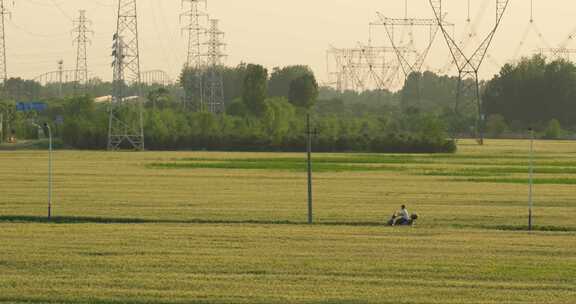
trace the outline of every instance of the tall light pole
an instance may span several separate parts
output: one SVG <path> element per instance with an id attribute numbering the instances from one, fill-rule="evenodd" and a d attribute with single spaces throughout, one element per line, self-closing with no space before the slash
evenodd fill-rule
<path id="1" fill-rule="evenodd" d="M 4 113 L 2 108 L 0 104 L 0 144 L 4 143 Z"/>
<path id="2" fill-rule="evenodd" d="M 529 129 L 530 135 L 530 139 L 529 162 L 529 210 L 528 227 L 529 231 L 533 231 L 533 187 L 534 165 L 534 131 L 533 129 Z"/>
<path id="3" fill-rule="evenodd" d="M 313 224 L 313 197 L 312 176 L 312 161 L 311 157 L 312 149 L 312 140 L 311 119 L 309 111 L 306 116 L 307 132 L 307 163 L 308 185 L 308 224 Z"/>
<path id="4" fill-rule="evenodd" d="M 52 162 L 53 142 L 51 129 L 49 124 L 48 123 L 44 123 L 43 128 L 39 125 L 35 123 L 32 124 L 41 130 L 46 130 L 49 138 L 49 150 L 48 173 L 48 219 L 50 220 L 52 216 L 52 190 L 53 186 L 52 175 Z"/>

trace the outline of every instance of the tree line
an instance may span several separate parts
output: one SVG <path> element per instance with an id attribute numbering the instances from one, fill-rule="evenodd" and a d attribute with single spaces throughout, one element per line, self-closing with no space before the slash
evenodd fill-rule
<path id="1" fill-rule="evenodd" d="M 184 69 L 178 84 L 168 86 L 152 85 L 127 90 L 144 92 L 146 143 L 149 149 L 193 149 L 261 151 L 299 151 L 304 149 L 306 136 L 305 115 L 310 112 L 313 118 L 314 142 L 317 151 L 415 152 L 452 152 L 456 147 L 447 134 L 456 132 L 460 136 L 473 136 L 477 110 L 472 95 L 461 95 L 459 114 L 454 113 L 458 78 L 438 75 L 431 72 L 415 73 L 409 76 L 403 88 L 396 92 L 381 90 L 339 92 L 327 87 L 318 87 L 312 71 L 307 66 L 290 66 L 269 71 L 260 65 L 241 64 L 234 67 L 222 67 L 227 113 L 216 114 L 190 112 L 183 108 L 182 101 L 188 90 L 194 89 L 189 80 L 194 70 Z M 535 56 L 505 65 L 491 80 L 481 82 L 484 123 L 490 137 L 523 136 L 529 127 L 535 129 L 541 138 L 564 138 L 576 132 L 576 67 L 571 62 Z M 107 103 L 94 103 L 94 97 L 109 95 L 113 84 L 95 79 L 91 80 L 85 95 L 79 96 L 73 83 L 60 85 L 52 84 L 43 86 L 33 81 L 9 78 L 4 87 L 0 109 L 4 114 L 3 137 L 14 130 L 20 138 L 35 138 L 39 132 L 26 121 L 32 118 L 30 113 L 17 113 L 13 112 L 15 101 L 46 101 L 50 109 L 34 118 L 53 122 L 56 136 L 68 147 L 87 149 L 101 149 L 107 146 Z M 10 124 L 5 123 L 12 116 Z"/>
<path id="2" fill-rule="evenodd" d="M 315 150 L 329 152 L 353 151 L 376 152 L 454 152 L 456 147 L 446 134 L 447 127 L 439 114 L 422 111 L 403 111 L 398 106 L 398 94 L 386 91 L 352 92 L 339 93 L 327 88 L 319 88 L 312 71 L 307 66 L 293 66 L 274 69 L 270 74 L 263 66 L 252 64 L 242 64 L 236 67 L 223 68 L 227 112 L 218 114 L 186 111 L 183 106 L 182 99 L 186 92 L 192 88 L 189 79 L 194 71 L 185 69 L 180 78 L 181 87 L 146 87 L 144 110 L 146 145 L 148 149 L 162 150 L 189 149 L 257 151 L 303 151 L 306 141 L 305 117 L 308 112 L 313 116 L 314 142 Z M 100 92 L 110 84 L 100 82 L 89 95 L 63 98 L 53 97 L 48 98 L 49 110 L 36 118 L 58 123 L 53 128 L 56 136 L 68 147 L 84 149 L 101 149 L 106 147 L 107 133 L 107 103 L 94 103 L 95 92 Z M 25 114 L 19 113 L 14 125 L 21 138 L 33 138 L 37 133 L 34 128 L 25 122 Z M 35 92 L 41 95 L 46 88 L 41 87 Z"/>
<path id="3" fill-rule="evenodd" d="M 538 131 L 543 137 L 556 138 L 561 137 L 567 133 L 573 133 L 576 129 L 576 66 L 571 62 L 564 60 L 547 60 L 544 56 L 537 55 L 530 58 L 525 58 L 514 64 L 506 64 L 496 76 L 486 84 L 483 95 L 488 127 L 495 135 L 511 131 L 519 131 L 532 128 Z"/>

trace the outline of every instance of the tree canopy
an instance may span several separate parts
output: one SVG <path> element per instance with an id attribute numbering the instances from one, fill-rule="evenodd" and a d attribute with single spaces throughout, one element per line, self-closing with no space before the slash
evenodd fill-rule
<path id="1" fill-rule="evenodd" d="M 289 66 L 281 68 L 277 67 L 273 69 L 273 71 L 270 76 L 268 88 L 268 95 L 272 97 L 289 97 L 290 86 L 292 81 L 305 75 L 313 75 L 312 70 L 308 66 L 298 65 L 293 66 Z"/>
<path id="2" fill-rule="evenodd" d="M 484 101 L 487 115 L 502 115 L 508 124 L 517 128 L 526 128 L 530 127 L 543 128 L 548 125 L 550 121 L 556 120 L 561 124 L 567 126 L 576 126 L 576 76 L 576 67 L 571 63 L 563 60 L 547 61 L 543 56 L 535 56 L 531 58 L 525 58 L 515 64 L 506 64 L 494 78 L 488 82 L 484 91 Z"/>
<path id="3" fill-rule="evenodd" d="M 309 109 L 313 106 L 317 99 L 319 94 L 317 82 L 313 74 L 305 74 L 295 79 L 290 83 L 289 92 L 289 99 L 292 104 L 298 107 Z"/>
<path id="4" fill-rule="evenodd" d="M 268 72 L 263 66 L 259 65 L 249 64 L 246 69 L 246 73 L 243 82 L 243 86 L 242 99 L 248 110 L 254 115 L 261 116 L 266 112 L 266 105 L 265 101 L 267 96 L 267 90 Z"/>

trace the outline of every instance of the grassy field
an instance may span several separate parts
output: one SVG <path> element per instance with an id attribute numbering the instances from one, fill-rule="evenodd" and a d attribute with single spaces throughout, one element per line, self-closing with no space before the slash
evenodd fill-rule
<path id="1" fill-rule="evenodd" d="M 490 141 L 483 147 L 464 141 L 456 155 L 315 154 L 315 226 L 306 226 L 306 187 L 304 158 L 302 154 L 174 152 L 121 153 L 58 151 L 55 156 L 55 223 L 46 223 L 46 152 L 36 151 L 0 151 L 0 303 L 485 303 L 571 303 L 576 296 L 576 142 L 536 142 L 535 222 L 539 231 L 532 233 L 523 232 L 527 221 L 527 141 Z M 402 202 L 422 217 L 415 228 L 386 228 L 382 224 Z"/>

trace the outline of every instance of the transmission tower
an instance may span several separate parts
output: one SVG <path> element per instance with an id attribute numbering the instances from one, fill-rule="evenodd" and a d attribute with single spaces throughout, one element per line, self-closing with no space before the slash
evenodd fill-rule
<path id="1" fill-rule="evenodd" d="M 186 95 L 184 100 L 186 108 L 201 110 L 205 108 L 203 91 L 204 87 L 203 80 L 203 70 L 205 66 L 202 47 L 204 45 L 203 40 L 207 30 L 203 23 L 203 19 L 207 19 L 207 15 L 202 9 L 202 5 L 206 6 L 206 0 L 183 0 L 183 3 L 188 3 L 190 7 L 180 16 L 187 18 L 187 25 L 182 29 L 186 32 L 188 39 L 186 69 L 188 73 L 192 73 L 190 78 L 186 84 L 188 87 L 185 91 Z"/>
<path id="2" fill-rule="evenodd" d="M 378 12 L 380 22 L 373 23 L 370 25 L 379 25 L 384 26 L 389 41 L 394 49 L 403 72 L 406 78 L 411 74 L 420 72 L 437 36 L 439 29 L 438 23 L 436 19 L 408 18 L 407 16 L 404 18 L 389 18 Z M 422 50 L 418 50 L 415 45 L 413 31 L 414 27 L 422 27 L 428 30 L 429 34 L 428 40 Z M 407 27 L 410 31 L 410 41 L 405 45 L 400 45 L 396 38 L 396 27 Z M 402 49 L 411 49 L 414 56 L 407 56 L 408 53 Z M 445 27 L 454 27 L 454 25 L 443 22 Z"/>
<path id="3" fill-rule="evenodd" d="M 5 17 L 10 14 L 7 10 L 5 5 L 4 0 L 0 0 L 0 58 L 0 81 L 3 86 L 7 78 L 7 69 L 6 48 Z"/>
<path id="4" fill-rule="evenodd" d="M 165 71 L 161 70 L 152 70 L 148 71 L 145 71 L 141 72 L 141 75 L 142 83 L 148 86 L 158 86 L 166 87 L 174 84 L 173 83 L 173 82 L 169 75 Z"/>
<path id="5" fill-rule="evenodd" d="M 400 69 L 400 67 L 394 57 L 396 50 L 392 47 L 380 47 L 358 43 L 361 59 L 359 64 L 359 68 L 362 69 L 363 81 L 365 83 L 371 88 L 382 91 L 387 90 L 392 90 L 394 80 Z M 406 50 L 401 50 L 399 51 L 403 52 Z"/>
<path id="6" fill-rule="evenodd" d="M 490 1 L 475 1 L 480 3 L 474 18 L 472 18 L 471 11 L 471 0 L 467 0 L 467 17 L 464 24 L 465 24 L 464 28 L 458 41 L 458 44 L 461 50 L 466 53 L 470 51 L 470 46 L 475 47 L 474 43 L 478 44 L 482 43 L 478 39 L 479 36 L 477 30 L 482 21 L 483 21 L 490 6 Z M 447 62 L 436 72 L 439 74 L 445 75 L 456 65 L 451 54 L 447 54 L 448 58 L 445 62 Z M 495 58 L 488 53 L 486 55 L 486 60 L 490 62 L 494 67 L 500 68 L 501 64 L 497 62 Z"/>
<path id="7" fill-rule="evenodd" d="M 75 86 L 75 90 L 76 94 L 81 89 L 85 94 L 87 89 L 88 79 L 87 47 L 90 42 L 88 35 L 91 31 L 89 28 L 90 21 L 87 19 L 85 10 L 80 10 L 78 18 L 74 20 L 74 27 L 73 31 L 76 35 L 75 36 L 74 43 L 77 48 L 76 55 L 77 53 L 75 73 L 74 78 Z"/>
<path id="8" fill-rule="evenodd" d="M 381 47 L 361 44 L 363 43 L 358 43 L 358 47 L 352 48 L 340 48 L 332 47 L 327 52 L 327 58 L 328 74 L 331 78 L 331 84 L 335 85 L 337 91 L 342 92 L 349 90 L 356 91 L 363 91 L 371 89 L 384 90 L 393 90 L 395 86 L 395 82 L 400 68 L 395 56 L 395 50 L 391 47 Z M 399 49 L 403 52 L 409 52 L 404 49 Z"/>
<path id="9" fill-rule="evenodd" d="M 562 48 L 542 48 L 538 50 L 539 53 L 544 56 L 549 55 L 554 59 L 561 59 L 567 61 L 572 61 L 572 55 L 576 55 L 576 49 L 571 49 L 564 47 L 560 47 Z"/>
<path id="10" fill-rule="evenodd" d="M 479 144 L 484 144 L 484 111 L 481 99 L 479 79 L 478 73 L 487 54 L 488 50 L 499 27 L 505 12 L 508 6 L 509 0 L 495 0 L 496 4 L 496 18 L 495 23 L 491 30 L 488 34 L 472 54 L 466 55 L 464 51 L 449 32 L 445 25 L 442 7 L 442 0 L 428 0 L 432 8 L 438 24 L 448 46 L 451 55 L 458 70 L 458 83 L 455 109 L 454 111 L 455 117 L 459 116 L 459 108 L 460 98 L 466 90 L 471 88 L 462 84 L 466 83 L 463 80 L 471 78 L 477 110 L 477 116 L 475 129 Z"/>
<path id="11" fill-rule="evenodd" d="M 137 10 L 136 0 L 119 0 L 118 9 L 117 30 L 113 37 L 113 90 L 109 113 L 109 125 L 108 150 L 117 150 L 123 148 L 131 148 L 137 150 L 144 150 L 144 135 L 142 103 L 139 96 L 141 80 L 139 56 Z M 134 90 L 131 97 L 128 89 Z"/>
<path id="12" fill-rule="evenodd" d="M 205 96 L 203 99 L 205 103 L 206 109 L 200 109 L 203 111 L 205 110 L 212 113 L 222 113 L 225 111 L 224 90 L 222 71 L 222 60 L 220 60 L 226 56 L 223 53 L 222 49 L 225 44 L 221 41 L 224 34 L 219 28 L 219 21 L 215 19 L 209 19 L 210 26 L 207 32 L 208 37 L 207 46 L 207 51 L 205 54 L 207 64 L 205 72 L 205 86 L 203 90 Z"/>

